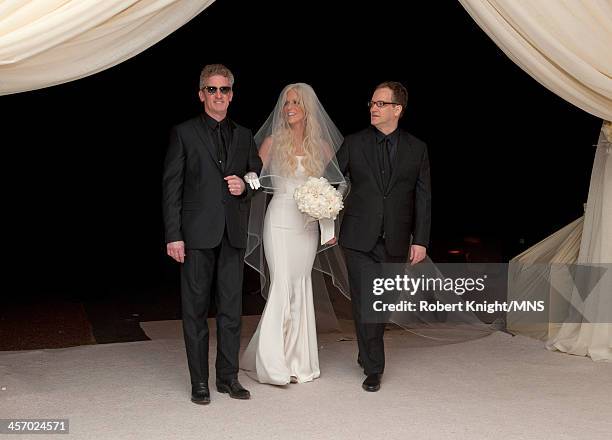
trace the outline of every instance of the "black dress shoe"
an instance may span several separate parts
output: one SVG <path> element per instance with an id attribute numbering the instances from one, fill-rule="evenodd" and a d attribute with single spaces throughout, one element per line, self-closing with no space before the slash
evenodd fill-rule
<path id="1" fill-rule="evenodd" d="M 230 397 L 232 398 L 245 400 L 250 399 L 250 392 L 244 388 L 242 386 L 237 379 L 233 379 L 229 382 L 217 380 L 216 384 L 218 392 L 223 393 L 229 393 Z"/>
<path id="2" fill-rule="evenodd" d="M 362 385 L 363 389 L 370 392 L 375 392 L 379 390 L 380 388 L 382 374 L 376 373 L 374 374 L 367 375 L 367 376 Z"/>
<path id="3" fill-rule="evenodd" d="M 204 405 L 210 403 L 210 393 L 209 388 L 207 383 L 193 383 L 192 386 L 191 401 L 194 403 Z"/>

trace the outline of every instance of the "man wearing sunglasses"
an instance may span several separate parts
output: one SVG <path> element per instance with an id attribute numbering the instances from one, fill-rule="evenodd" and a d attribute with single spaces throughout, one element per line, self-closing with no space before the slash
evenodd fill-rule
<path id="1" fill-rule="evenodd" d="M 431 206 L 429 161 L 426 144 L 397 126 L 407 106 L 407 91 L 400 82 L 386 82 L 377 86 L 369 103 L 371 127 L 346 137 L 337 155 L 340 169 L 351 184 L 351 190 L 345 202 L 345 211 L 339 235 L 339 242 L 345 253 L 349 277 L 352 307 L 359 349 L 358 362 L 367 376 L 362 386 L 367 391 L 379 391 L 385 363 L 383 338 L 385 323 L 373 323 L 364 316 L 361 307 L 372 293 L 363 286 L 361 276 L 368 266 L 383 263 L 404 263 L 408 260 L 414 265 L 425 259 L 430 231 Z"/>
<path id="2" fill-rule="evenodd" d="M 168 255 L 181 264 L 181 293 L 184 337 L 192 388 L 191 400 L 198 404 L 210 403 L 208 355 L 209 333 L 207 321 L 211 296 L 215 295 L 217 331 L 216 381 L 217 390 L 237 399 L 250 399 L 250 393 L 242 387 L 237 378 L 240 341 L 240 321 L 242 310 L 242 290 L 243 260 L 247 239 L 248 200 L 254 191 L 239 177 L 249 172 L 260 173 L 262 165 L 251 131 L 235 123 L 226 116 L 233 97 L 234 77 L 227 67 L 218 64 L 205 66 L 201 73 L 198 96 L 204 107 L 203 114 L 173 127 L 165 161 L 163 180 L 163 211 Z"/>

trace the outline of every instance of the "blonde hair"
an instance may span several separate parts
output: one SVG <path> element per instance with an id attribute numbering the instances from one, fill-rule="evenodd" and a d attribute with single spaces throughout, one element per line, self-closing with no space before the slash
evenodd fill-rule
<path id="1" fill-rule="evenodd" d="M 322 129 L 316 117 L 312 113 L 318 109 L 317 102 L 318 100 L 314 91 L 311 87 L 305 84 L 293 84 L 286 87 L 283 91 L 280 98 L 281 103 L 286 102 L 289 91 L 293 90 L 298 96 L 298 104 L 304 112 L 304 121 L 305 127 L 302 147 L 305 154 L 302 163 L 308 176 L 319 177 L 323 174 L 325 165 L 329 159 L 329 152 L 330 146 L 323 140 Z M 280 165 L 281 175 L 288 176 L 295 175 L 297 168 L 296 150 L 300 147 L 294 144 L 291 128 L 282 111 L 282 116 L 278 118 L 278 122 L 273 133 L 273 150 Z M 327 153 L 322 156 L 321 152 Z"/>
<path id="2" fill-rule="evenodd" d="M 225 66 L 221 64 L 210 64 L 203 67 L 200 75 L 199 86 L 200 90 L 201 89 L 206 86 L 206 81 L 211 77 L 217 75 L 223 76 L 229 80 L 230 86 L 234 86 L 234 77 L 231 71 Z"/>

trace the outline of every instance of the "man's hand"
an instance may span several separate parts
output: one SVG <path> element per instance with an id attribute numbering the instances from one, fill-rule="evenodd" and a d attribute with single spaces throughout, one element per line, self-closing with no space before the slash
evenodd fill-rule
<path id="1" fill-rule="evenodd" d="M 232 195 L 237 196 L 241 195 L 245 190 L 245 184 L 243 180 L 239 177 L 234 175 L 224 177 L 224 180 L 227 182 L 229 191 Z"/>
<path id="2" fill-rule="evenodd" d="M 185 246 L 183 241 L 174 241 L 176 242 L 171 242 L 167 244 L 167 254 L 176 261 L 180 263 L 184 263 L 185 253 Z"/>
<path id="3" fill-rule="evenodd" d="M 411 245 L 410 250 L 410 261 L 412 266 L 413 266 L 425 259 L 426 255 L 426 247 L 419 245 Z"/>

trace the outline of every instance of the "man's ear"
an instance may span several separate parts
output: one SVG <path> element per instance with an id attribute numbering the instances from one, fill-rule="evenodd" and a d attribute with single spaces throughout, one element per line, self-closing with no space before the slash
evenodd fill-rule
<path id="1" fill-rule="evenodd" d="M 198 96 L 201 102 L 204 102 L 205 100 L 205 96 L 203 91 L 201 89 L 198 93 Z"/>

